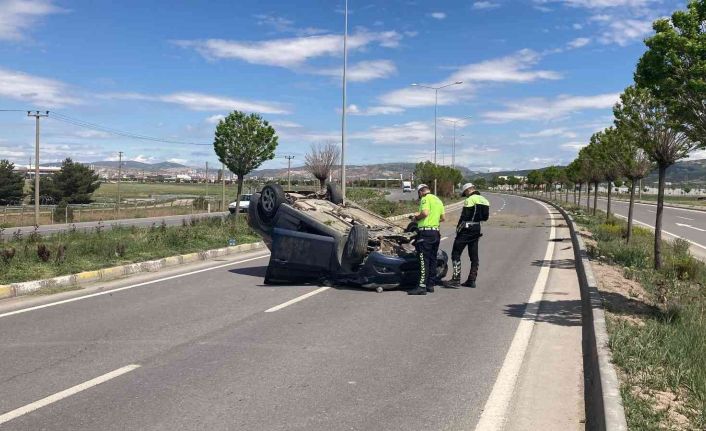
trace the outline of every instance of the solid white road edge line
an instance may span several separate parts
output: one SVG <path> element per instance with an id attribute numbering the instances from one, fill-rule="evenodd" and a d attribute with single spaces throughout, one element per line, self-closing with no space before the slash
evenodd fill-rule
<path id="1" fill-rule="evenodd" d="M 116 293 L 121 291 L 174 279 L 222 268 L 225 267 L 247 262 L 264 258 L 269 256 L 269 253 L 264 255 L 238 261 L 232 262 L 203 269 L 192 271 L 186 273 L 174 275 L 136 284 L 108 290 L 86 295 L 50 303 L 40 305 L 17 310 L 0 314 L 0 318 L 7 317 L 32 311 L 64 304 L 108 294 Z"/>
<path id="2" fill-rule="evenodd" d="M 551 217 L 550 239 L 547 246 L 543 263 L 524 312 L 491 392 L 475 429 L 477 431 L 502 430 L 507 419 L 507 411 L 511 401 L 524 358 L 535 324 L 535 318 L 527 316 L 537 316 L 539 304 L 542 299 L 548 279 L 550 268 L 550 263 L 554 255 L 555 242 L 551 241 L 556 235 L 555 219 Z M 533 200 L 544 207 L 551 216 L 552 213 L 549 207 L 541 202 Z"/>
<path id="3" fill-rule="evenodd" d="M 664 210 L 671 210 L 684 211 L 703 214 L 706 213 L 706 211 L 693 209 L 676 207 L 668 206 L 664 206 Z M 648 204 L 635 202 L 635 205 L 638 206 L 656 207 L 656 203 L 654 204 Z M 612 204 L 615 203 L 628 205 L 630 203 L 626 201 L 612 201 Z M 607 201 L 607 199 L 598 197 L 598 201 Z"/>
<path id="4" fill-rule="evenodd" d="M 698 247 L 706 250 L 706 246 L 703 245 L 683 237 L 672 233 L 667 231 L 663 229 L 662 232 L 663 233 L 673 237 L 682 239 Z M 654 231 L 654 226 L 637 220 L 633 219 L 633 222 L 639 224 L 648 228 Z M 627 220 L 627 217 L 619 214 L 613 214 L 616 216 Z"/>
<path id="5" fill-rule="evenodd" d="M 317 294 L 326 291 L 331 287 L 325 286 L 308 293 L 295 298 L 279 305 L 273 307 L 264 311 L 267 313 L 278 311 L 284 308 L 301 301 Z"/>
<path id="6" fill-rule="evenodd" d="M 0 415 L 0 425 L 36 410 L 88 389 L 132 371 L 141 366 L 136 364 L 131 364 L 80 384 L 67 389 L 4 414 Z"/>

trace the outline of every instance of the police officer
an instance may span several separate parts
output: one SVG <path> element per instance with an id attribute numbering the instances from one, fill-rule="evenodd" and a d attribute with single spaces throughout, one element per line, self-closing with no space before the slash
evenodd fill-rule
<path id="1" fill-rule="evenodd" d="M 478 247 L 479 240 L 482 235 L 481 230 L 481 222 L 488 220 L 490 204 L 487 199 L 479 194 L 472 183 L 467 183 L 462 186 L 462 193 L 466 198 L 464 202 L 464 206 L 456 230 L 457 234 L 454 241 L 452 251 L 452 260 L 453 270 L 452 279 L 444 284 L 445 286 L 455 288 L 462 286 L 475 288 L 479 266 Z M 460 283 L 461 275 L 461 255 L 467 246 L 471 263 L 471 267 L 468 278 L 463 284 Z"/>
<path id="2" fill-rule="evenodd" d="M 420 264 L 420 277 L 418 285 L 415 289 L 410 290 L 407 294 L 414 295 L 426 295 L 427 292 L 433 292 L 436 279 L 436 267 L 437 255 L 440 243 L 440 233 L 439 228 L 440 222 L 445 221 L 445 210 L 442 201 L 436 196 L 430 193 L 429 187 L 425 184 L 420 184 L 417 188 L 418 195 L 420 199 L 419 212 L 415 215 L 411 216 L 411 220 L 416 220 L 419 229 L 415 245 Z"/>

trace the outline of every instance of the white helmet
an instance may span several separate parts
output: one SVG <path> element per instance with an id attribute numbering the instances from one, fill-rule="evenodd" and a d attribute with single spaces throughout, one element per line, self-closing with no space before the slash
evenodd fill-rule
<path id="1" fill-rule="evenodd" d="M 461 193 L 464 193 L 467 189 L 471 188 L 475 188 L 474 184 L 472 183 L 465 183 L 461 188 Z"/>
<path id="2" fill-rule="evenodd" d="M 425 188 L 429 189 L 429 186 L 425 184 L 421 183 L 423 184 L 419 184 L 416 189 L 418 193 L 419 192 Z"/>

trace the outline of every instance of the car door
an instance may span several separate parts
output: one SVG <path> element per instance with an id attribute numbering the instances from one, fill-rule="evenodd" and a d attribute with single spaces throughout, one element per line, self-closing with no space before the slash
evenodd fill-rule
<path id="1" fill-rule="evenodd" d="M 287 229 L 275 228 L 272 233 L 272 242 L 270 262 L 266 278 L 266 283 L 310 281 L 319 279 L 330 274 L 337 261 L 335 257 L 336 246 L 335 239 L 331 237 L 296 231 Z"/>

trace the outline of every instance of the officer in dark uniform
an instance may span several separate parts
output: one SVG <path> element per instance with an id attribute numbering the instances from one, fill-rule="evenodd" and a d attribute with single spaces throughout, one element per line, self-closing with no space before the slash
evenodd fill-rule
<path id="1" fill-rule="evenodd" d="M 409 295 L 426 295 L 427 292 L 434 292 L 434 284 L 436 280 L 436 267 L 437 255 L 440 243 L 440 233 L 439 229 L 440 223 L 445 220 L 445 209 L 442 201 L 436 196 L 431 193 L 429 187 L 424 184 L 420 184 L 417 189 L 420 200 L 419 211 L 416 215 L 411 216 L 412 219 L 417 221 L 418 231 L 417 238 L 415 244 L 420 263 L 420 279 L 417 287 L 408 292 Z"/>
<path id="2" fill-rule="evenodd" d="M 452 279 L 444 284 L 447 287 L 457 288 L 460 286 L 464 286 L 472 288 L 476 288 L 476 279 L 478 274 L 479 264 L 478 250 L 479 240 L 482 235 L 481 230 L 481 222 L 488 220 L 490 204 L 486 198 L 480 195 L 472 183 L 467 183 L 462 186 L 462 192 L 465 197 L 464 206 L 456 230 L 457 233 L 453 245 L 451 258 L 453 267 Z M 471 267 L 468 278 L 464 283 L 460 284 L 461 274 L 461 257 L 463 250 L 467 247 L 471 263 Z"/>

